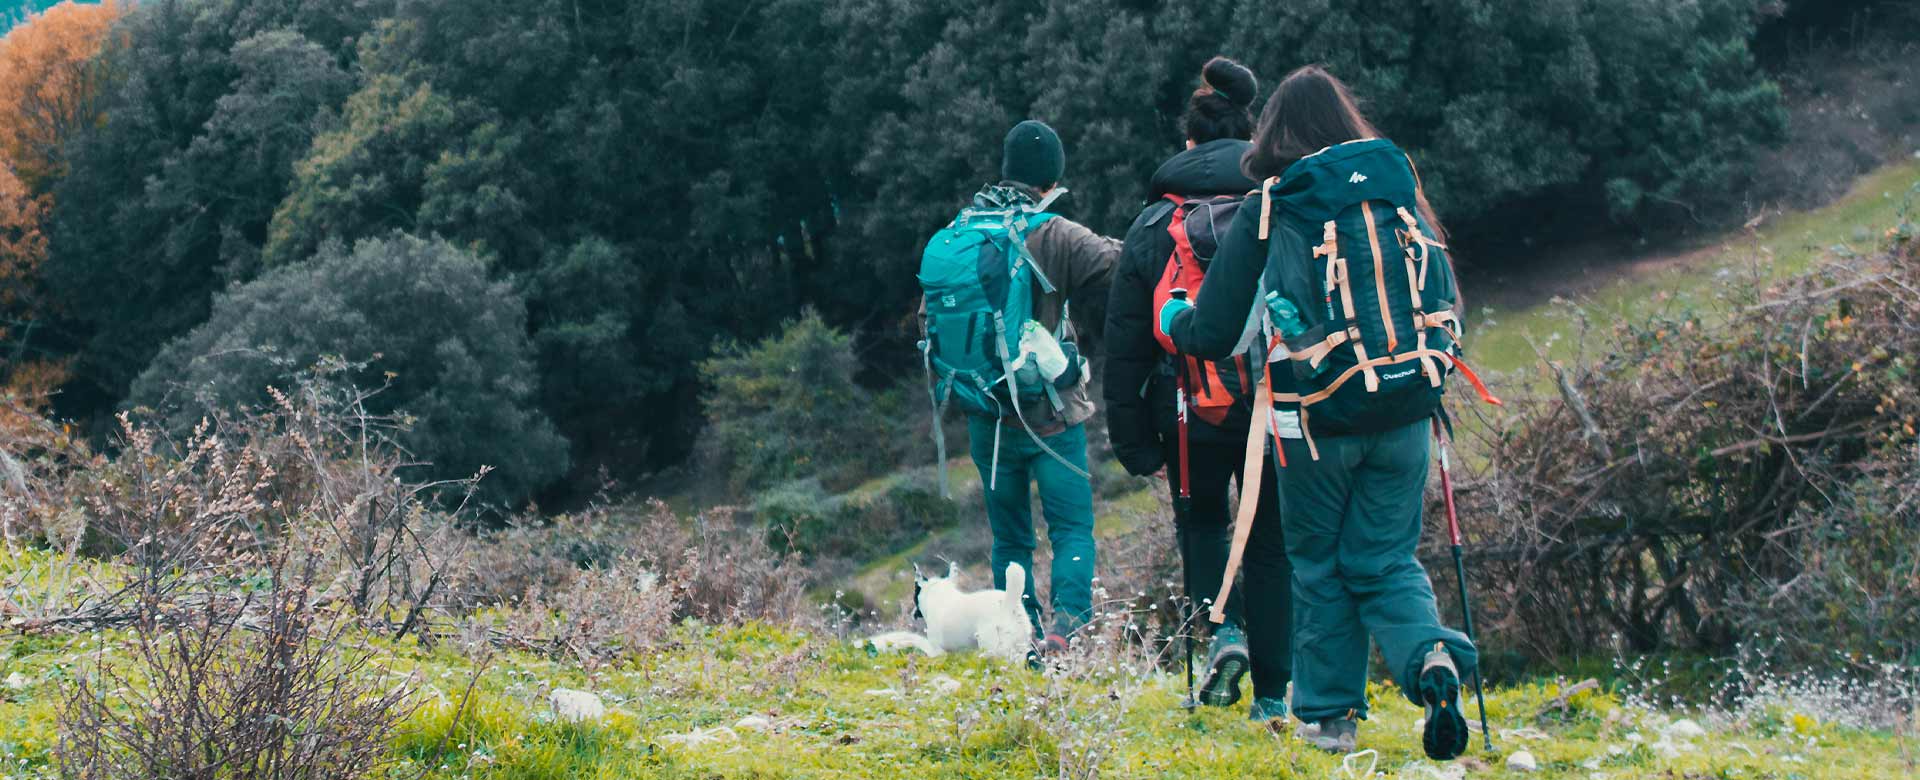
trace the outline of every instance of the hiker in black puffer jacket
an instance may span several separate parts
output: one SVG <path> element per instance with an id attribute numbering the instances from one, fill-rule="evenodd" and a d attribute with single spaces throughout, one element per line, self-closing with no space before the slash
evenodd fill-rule
<path id="1" fill-rule="evenodd" d="M 1163 163 L 1151 178 L 1151 202 L 1130 228 L 1108 302 L 1104 388 L 1108 430 L 1114 453 L 1128 471 L 1141 477 L 1164 470 L 1176 505 L 1176 539 L 1181 555 L 1185 590 L 1203 612 L 1221 584 L 1230 546 L 1229 483 L 1238 479 L 1251 416 L 1250 377 L 1259 366 L 1257 356 L 1207 365 L 1176 360 L 1156 334 L 1157 296 L 1165 297 L 1173 286 L 1198 291 L 1193 271 L 1176 268 L 1176 233 L 1182 235 L 1184 262 L 1203 268 L 1212 250 L 1210 238 L 1247 193 L 1259 185 L 1242 173 L 1241 159 L 1250 148 L 1253 119 L 1249 109 L 1258 89 L 1254 73 L 1225 57 L 1209 60 L 1182 121 L 1189 147 Z M 1285 695 L 1291 674 L 1289 569 L 1280 528 L 1276 479 L 1269 464 L 1246 561 L 1246 577 L 1226 603 L 1227 622 L 1215 631 L 1199 698 L 1208 705 L 1229 706 L 1238 701 L 1240 676 L 1251 668 L 1255 695 L 1250 717 L 1260 721 L 1286 717 Z M 1175 365 L 1188 365 L 1187 469 L 1182 470 L 1176 409 L 1181 388 Z M 1191 499 L 1180 498 L 1183 477 Z"/>

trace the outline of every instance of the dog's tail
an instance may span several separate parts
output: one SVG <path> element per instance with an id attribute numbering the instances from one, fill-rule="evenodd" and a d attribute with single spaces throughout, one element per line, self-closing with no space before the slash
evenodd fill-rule
<path id="1" fill-rule="evenodd" d="M 1012 608 L 1024 610 L 1023 598 L 1025 594 L 1026 571 L 1020 564 L 1011 562 L 1007 566 L 1005 574 L 1005 591 L 1007 604 Z"/>
<path id="2" fill-rule="evenodd" d="M 930 639 L 922 635 L 904 631 L 894 631 L 876 635 L 868 639 L 866 643 L 878 651 L 917 650 L 929 656 L 941 656 L 943 651 L 932 643 Z"/>

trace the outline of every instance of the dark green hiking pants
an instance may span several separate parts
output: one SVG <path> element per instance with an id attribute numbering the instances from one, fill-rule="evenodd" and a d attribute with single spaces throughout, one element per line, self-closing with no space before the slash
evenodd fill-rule
<path id="1" fill-rule="evenodd" d="M 1422 529 L 1424 491 L 1429 469 L 1429 424 L 1423 421 L 1380 434 L 1317 438 L 1320 460 L 1312 460 L 1304 440 L 1290 439 L 1283 442 L 1288 463 L 1281 476 L 1285 541 L 1294 572 L 1295 634 L 1293 712 L 1305 722 L 1344 716 L 1365 718 L 1369 634 L 1378 646 L 1404 694 L 1418 704 L 1417 678 L 1424 656 L 1436 641 L 1446 643 L 1463 679 L 1475 666 L 1477 655 L 1469 639 L 1441 623 L 1431 581 L 1414 554 Z"/>
<path id="2" fill-rule="evenodd" d="M 994 475 L 996 420 L 969 416 L 970 453 L 980 473 L 993 540 L 991 559 L 995 586 L 1003 589 L 1007 563 L 1019 563 L 1027 572 L 1024 601 L 1038 637 L 1043 625 L 1034 586 L 1033 553 L 1038 543 L 1032 516 L 1032 488 L 1037 485 L 1051 549 L 1050 590 L 1053 612 L 1052 633 L 1067 635 L 1090 619 L 1095 556 L 1093 499 L 1090 481 L 1041 450 L 1015 420 L 1000 423 L 996 479 Z M 1046 445 L 1082 471 L 1087 470 L 1087 439 L 1084 425 L 1074 425 L 1043 439 Z"/>

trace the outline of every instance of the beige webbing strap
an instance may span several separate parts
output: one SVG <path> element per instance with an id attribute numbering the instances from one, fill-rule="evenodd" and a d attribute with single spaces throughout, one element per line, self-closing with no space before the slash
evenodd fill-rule
<path id="1" fill-rule="evenodd" d="M 1279 403 L 1300 404 L 1303 408 L 1324 401 L 1355 376 L 1374 369 L 1430 358 L 1447 367 L 1456 368 L 1462 365 L 1458 360 L 1444 351 L 1429 348 L 1423 351 L 1408 350 L 1397 355 L 1367 359 L 1342 371 L 1324 388 L 1314 393 L 1303 395 L 1296 393 L 1278 393 L 1273 395 L 1274 400 Z M 1303 413 L 1303 428 L 1305 422 Z"/>
<path id="2" fill-rule="evenodd" d="M 1300 423 L 1302 436 L 1309 450 L 1310 459 L 1316 462 L 1320 459 L 1315 442 L 1311 433 L 1309 414 L 1309 408 L 1303 404 L 1300 409 Z"/>
<path id="3" fill-rule="evenodd" d="M 1306 360 L 1309 366 L 1317 369 L 1330 353 L 1340 345 L 1359 338 L 1358 327 L 1333 333 L 1312 346 L 1299 350 L 1289 350 L 1288 360 Z"/>
<path id="4" fill-rule="evenodd" d="M 1432 238 L 1420 230 L 1418 222 L 1414 215 L 1404 207 L 1398 207 L 1397 211 L 1402 220 L 1407 226 L 1405 233 L 1408 238 L 1406 250 L 1410 258 L 1417 262 L 1418 272 L 1416 288 L 1423 291 L 1430 257 L 1430 248 L 1446 249 L 1445 244 Z"/>
<path id="5" fill-rule="evenodd" d="M 1404 258 L 1408 275 L 1408 291 L 1413 313 L 1413 326 L 1416 337 L 1416 352 L 1422 353 L 1421 366 L 1432 387 L 1442 387 L 1443 377 L 1434 362 L 1424 354 L 1428 351 L 1426 333 L 1429 326 L 1429 319 L 1425 312 L 1412 250 L 1413 243 L 1409 242 Z M 1404 220 L 1410 216 L 1404 207 L 1399 210 Z M 1411 235 L 1417 236 L 1417 226 Z"/>
<path id="6" fill-rule="evenodd" d="M 1313 250 L 1314 257 L 1324 257 L 1326 263 L 1324 275 L 1323 305 L 1329 319 L 1332 319 L 1332 300 L 1339 270 L 1336 226 L 1333 221 L 1327 221 L 1324 226 L 1322 243 Z"/>
<path id="7" fill-rule="evenodd" d="M 1384 262 L 1378 238 L 1378 229 L 1370 204 L 1363 203 L 1361 207 L 1367 230 L 1368 239 L 1373 257 L 1376 292 L 1376 298 L 1387 340 L 1387 350 L 1390 355 L 1397 352 L 1398 343 L 1396 330 L 1391 319 L 1391 310 L 1387 302 L 1387 294 L 1384 277 Z"/>
<path id="8" fill-rule="evenodd" d="M 1249 429 L 1241 478 L 1241 496 L 1229 555 L 1219 592 L 1213 603 L 1209 618 L 1215 624 L 1224 623 L 1226 604 L 1243 557 L 1254 519 L 1259 507 L 1269 420 L 1273 406 L 1273 395 L 1270 381 L 1261 380 L 1254 403 L 1253 416 Z"/>
<path id="9" fill-rule="evenodd" d="M 1338 259 L 1340 289 L 1346 319 L 1357 327 L 1355 320 L 1356 310 L 1353 302 L 1352 291 L 1349 277 L 1348 262 L 1345 258 Z M 1355 338 L 1352 342 L 1359 365 L 1363 366 L 1367 390 L 1371 392 L 1377 392 L 1379 382 L 1377 374 L 1372 367 L 1363 339 Z M 1385 307 L 1382 299 L 1383 312 Z"/>
<path id="10" fill-rule="evenodd" d="M 1269 238 L 1272 206 L 1271 188 L 1280 181 L 1278 175 L 1267 179 L 1263 182 L 1260 191 L 1263 197 L 1258 234 L 1258 238 L 1264 241 Z"/>

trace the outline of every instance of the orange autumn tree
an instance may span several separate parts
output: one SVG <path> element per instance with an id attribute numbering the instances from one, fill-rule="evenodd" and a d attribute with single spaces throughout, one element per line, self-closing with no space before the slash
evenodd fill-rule
<path id="1" fill-rule="evenodd" d="M 82 4 L 66 2 L 33 15 L 0 40 L 0 156 L 11 162 L 15 174 L 31 190 L 42 193 L 59 172 L 58 151 L 60 143 L 77 125 L 95 120 L 93 101 L 98 85 L 98 70 L 93 63 L 113 22 L 123 12 L 120 3 Z"/>
<path id="2" fill-rule="evenodd" d="M 31 16 L 0 39 L 0 394 L 33 408 L 65 378 L 63 364 L 42 359 L 31 349 L 32 324 L 38 312 L 34 292 L 47 248 L 44 221 L 51 206 L 49 191 L 61 172 L 59 147 L 73 129 L 98 118 L 92 102 L 98 90 L 98 69 L 94 64 L 114 20 L 123 12 L 121 4 L 110 1 L 93 6 L 66 2 Z M 0 409 L 0 427 L 8 424 L 6 411 Z"/>

